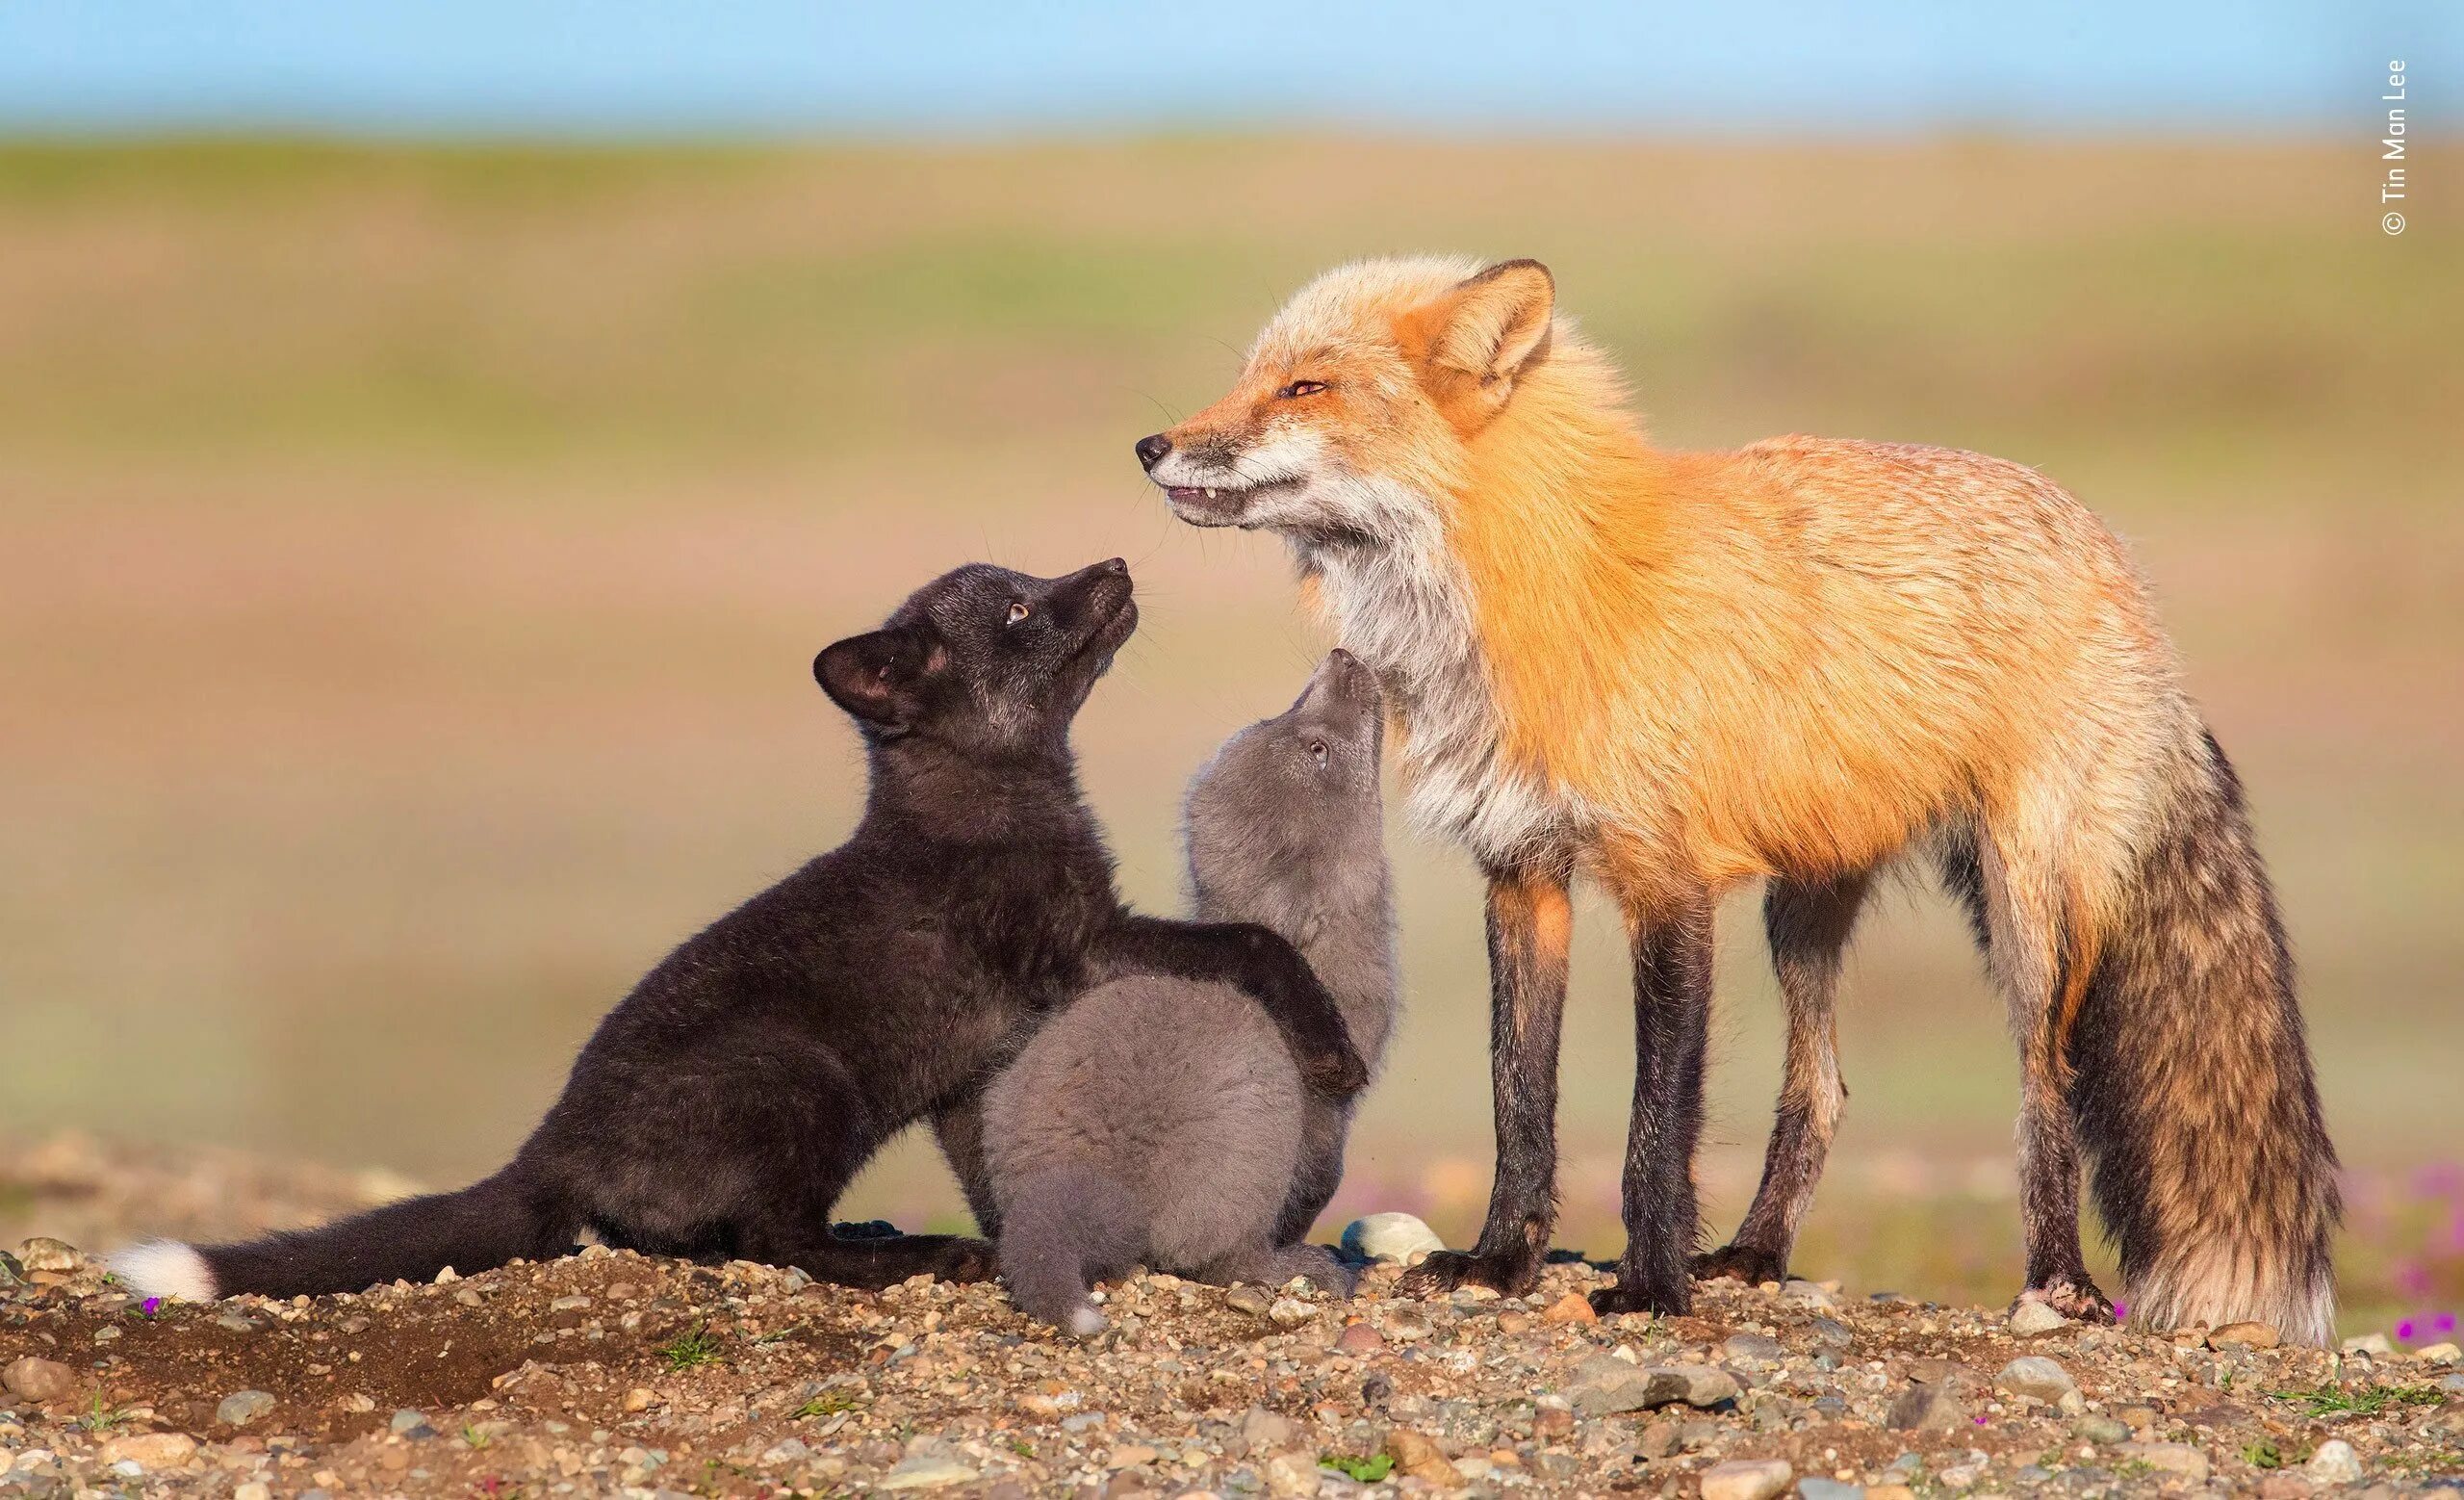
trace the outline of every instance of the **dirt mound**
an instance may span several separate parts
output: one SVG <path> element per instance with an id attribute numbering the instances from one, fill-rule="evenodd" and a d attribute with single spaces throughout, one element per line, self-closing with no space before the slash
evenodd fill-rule
<path id="1" fill-rule="evenodd" d="M 1 1494 L 167 1488 L 200 1495 L 656 1493 L 756 1494 L 915 1488 L 982 1493 L 1341 1493 L 1362 1486 L 1479 1491 L 1772 1494 L 1834 1485 L 2085 1494 L 2218 1490 L 2288 1496 L 2359 1483 L 2415 1490 L 2464 1470 L 2464 1384 L 2448 1353 L 2327 1355 L 2189 1333 L 2168 1336 L 2066 1325 L 2022 1336 L 1999 1314 L 1886 1299 L 1846 1301 L 1821 1285 L 1706 1286 L 1693 1318 L 1593 1320 L 1579 1294 L 1604 1279 L 1583 1263 L 1555 1264 L 1532 1299 L 1396 1300 L 1393 1270 L 1373 1271 L 1360 1298 L 1335 1302 L 1303 1288 L 1216 1288 L 1142 1275 L 1111 1289 L 1113 1331 L 1088 1344 L 1057 1337 L 1017 1314 L 997 1287 L 913 1282 L 877 1296 L 808 1284 L 800 1273 L 740 1263 L 709 1267 L 593 1249 L 547 1263 L 337 1297 L 145 1306 L 66 1245 L 38 1239 L 0 1265 Z M 103 1227 L 105 1188 L 66 1194 L 21 1175 L 12 1211 L 16 1220 Z M 271 1196 L 349 1207 L 358 1194 L 339 1177 Z M 227 1168 L 134 1153 L 127 1170 L 208 1178 Z"/>

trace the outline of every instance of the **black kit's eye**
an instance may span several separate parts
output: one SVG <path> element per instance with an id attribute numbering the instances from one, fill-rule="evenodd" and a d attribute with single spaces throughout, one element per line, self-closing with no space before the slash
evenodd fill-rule
<path id="1" fill-rule="evenodd" d="M 1322 768 L 1327 765 L 1329 759 L 1329 747 L 1323 738 L 1312 738 L 1307 745 L 1308 751 Z"/>
<path id="2" fill-rule="evenodd" d="M 1032 612 L 1030 607 L 1022 602 L 1014 602 L 1008 607 L 1007 623 L 1014 625 L 1028 618 Z"/>
<path id="3" fill-rule="evenodd" d="M 1301 379 L 1291 382 L 1275 392 L 1277 399 L 1291 400 L 1319 394 L 1326 388 L 1324 382 L 1313 380 Z"/>

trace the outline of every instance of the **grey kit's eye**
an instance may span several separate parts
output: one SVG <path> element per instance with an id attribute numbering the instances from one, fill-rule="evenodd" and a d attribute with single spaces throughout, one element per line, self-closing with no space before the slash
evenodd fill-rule
<path id="1" fill-rule="evenodd" d="M 1028 618 L 1032 612 L 1030 607 L 1022 602 L 1014 602 L 1008 607 L 1007 623 L 1014 625 Z"/>
<path id="2" fill-rule="evenodd" d="M 1307 745 L 1307 749 L 1320 766 L 1323 767 L 1329 763 L 1329 749 L 1326 741 L 1322 738 L 1312 738 Z"/>

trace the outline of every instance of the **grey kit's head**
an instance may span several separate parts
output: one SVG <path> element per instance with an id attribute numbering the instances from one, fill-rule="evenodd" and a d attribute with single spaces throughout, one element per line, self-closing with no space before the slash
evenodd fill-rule
<path id="1" fill-rule="evenodd" d="M 1285 712 L 1244 728 L 1228 739 L 1192 783 L 1186 809 L 1192 870 L 1202 888 L 1229 881 L 1308 878 L 1313 860 L 1382 849 L 1379 770 L 1384 699 L 1372 670 L 1340 648 L 1326 657 L 1296 701 Z"/>

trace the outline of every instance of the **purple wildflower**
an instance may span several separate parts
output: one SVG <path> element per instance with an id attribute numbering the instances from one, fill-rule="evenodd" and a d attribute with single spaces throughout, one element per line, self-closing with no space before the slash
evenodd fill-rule
<path id="1" fill-rule="evenodd" d="M 2129 1311 L 2128 1304 L 2120 1299 L 2114 1299 L 2111 1304 L 2113 1314 L 2118 1322 L 2123 1321 L 2127 1319 Z"/>
<path id="2" fill-rule="evenodd" d="M 2415 1192 L 2424 1197 L 2451 1197 L 2464 1194 L 2464 1163 L 2445 1162 L 2423 1167 L 2416 1172 L 2414 1179 Z"/>
<path id="3" fill-rule="evenodd" d="M 2456 1315 L 2451 1312 L 2438 1314 L 2433 1323 L 2434 1329 L 2441 1333 L 2451 1333 L 2455 1331 L 2457 1324 Z"/>
<path id="4" fill-rule="evenodd" d="M 164 1300 L 161 1296 L 147 1297 L 141 1303 L 141 1310 L 146 1316 L 150 1317 L 160 1312 Z"/>
<path id="5" fill-rule="evenodd" d="M 2398 1321 L 2396 1328 L 2396 1335 L 2399 1340 L 2408 1342 L 2414 1339 L 2416 1332 L 2416 1325 L 2410 1318 Z"/>

